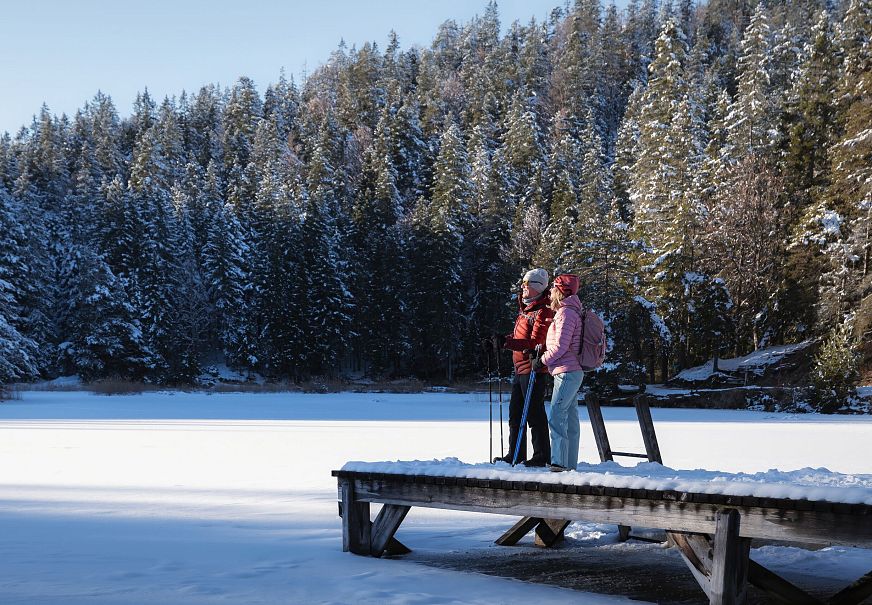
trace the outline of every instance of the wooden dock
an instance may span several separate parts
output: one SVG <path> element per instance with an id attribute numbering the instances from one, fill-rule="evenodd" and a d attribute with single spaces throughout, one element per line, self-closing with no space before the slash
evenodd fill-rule
<path id="1" fill-rule="evenodd" d="M 411 506 L 512 515 L 523 518 L 500 538 L 499 544 L 512 544 L 534 529 L 538 545 L 548 546 L 558 542 L 570 520 L 665 529 L 712 604 L 743 603 L 748 582 L 789 603 L 822 603 L 748 558 L 752 538 L 812 544 L 839 545 L 872 549 L 872 505 L 624 488 L 591 485 L 561 484 L 557 473 L 553 482 L 524 480 L 524 473 L 517 473 L 518 481 L 442 476 L 333 471 L 339 486 L 343 533 L 343 550 L 362 555 L 400 554 L 410 551 L 394 537 Z M 872 571 L 826 602 L 835 605 L 857 604 L 872 594 Z M 384 504 L 375 520 L 370 519 L 370 504 Z"/>

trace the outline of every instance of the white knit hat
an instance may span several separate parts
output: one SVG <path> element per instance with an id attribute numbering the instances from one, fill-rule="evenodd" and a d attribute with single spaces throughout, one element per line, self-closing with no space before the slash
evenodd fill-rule
<path id="1" fill-rule="evenodd" d="M 529 271 L 524 275 L 523 280 L 530 287 L 540 293 L 546 289 L 549 281 L 549 277 L 547 271 L 541 268 L 536 268 Z"/>

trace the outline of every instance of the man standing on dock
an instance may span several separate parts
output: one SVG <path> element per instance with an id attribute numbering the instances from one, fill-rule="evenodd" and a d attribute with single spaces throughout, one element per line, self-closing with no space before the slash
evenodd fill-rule
<path id="1" fill-rule="evenodd" d="M 548 423 L 544 403 L 548 373 L 544 365 L 538 370 L 530 398 L 527 420 L 532 440 L 533 454 L 528 460 L 526 454 L 526 439 L 522 432 L 521 422 L 525 397 L 532 370 L 532 358 L 541 354 L 549 327 L 554 317 L 554 312 L 550 307 L 550 298 L 547 292 L 549 279 L 548 272 L 537 267 L 524 274 L 519 301 L 519 309 L 513 333 L 506 337 L 504 348 L 512 350 L 515 372 L 509 409 L 509 452 L 506 457 L 496 459 L 512 463 L 515 449 L 520 435 L 521 439 L 518 460 L 527 466 L 542 467 L 549 463 L 551 454 Z"/>

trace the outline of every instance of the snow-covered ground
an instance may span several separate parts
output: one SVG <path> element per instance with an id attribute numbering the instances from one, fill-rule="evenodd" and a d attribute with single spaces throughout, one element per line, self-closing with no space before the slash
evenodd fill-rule
<path id="1" fill-rule="evenodd" d="M 454 457 L 469 464 L 489 457 L 487 395 L 291 394 L 198 394 L 164 393 L 108 397 L 79 392 L 22 392 L 21 399 L 0 403 L 0 603 L 78 604 L 193 603 L 630 603 L 622 596 L 600 596 L 541 583 L 512 580 L 512 574 L 535 579 L 519 562 L 541 563 L 565 574 L 563 558 L 582 553 L 584 560 L 635 558 L 641 566 L 678 557 L 656 545 L 617 544 L 614 527 L 577 523 L 569 527 L 570 545 L 548 553 L 530 547 L 499 548 L 492 541 L 515 520 L 507 517 L 413 508 L 397 536 L 415 551 L 405 559 L 377 560 L 342 553 L 335 480 L 329 473 L 349 461 L 438 460 Z M 872 418 L 719 411 L 653 409 L 653 414 L 664 459 L 672 469 L 706 469 L 728 473 L 761 473 L 769 470 L 824 469 L 866 482 L 872 472 Z M 807 584 L 839 587 L 872 569 L 870 551 L 836 548 L 813 551 L 770 545 L 753 550 L 754 559 Z M 604 409 L 613 449 L 642 450 L 633 409 Z M 582 459 L 589 464 L 598 459 L 588 423 L 582 416 Z M 502 577 L 490 574 L 487 561 L 496 561 Z M 517 575 L 505 569 L 507 559 L 519 565 Z M 495 424 L 495 449 L 499 452 L 499 431 Z M 621 594 L 621 582 L 615 578 L 615 593 Z M 545 581 L 562 584 L 559 574 Z"/>
<path id="2" fill-rule="evenodd" d="M 784 357 L 809 346 L 812 341 L 806 341 L 796 344 L 774 346 L 760 349 L 742 357 L 717 360 L 719 372 L 738 372 L 747 371 L 754 374 L 762 374 L 766 367 L 780 362 Z M 683 370 L 674 378 L 678 380 L 691 381 L 703 381 L 714 375 L 713 360 L 710 360 L 703 365 Z"/>

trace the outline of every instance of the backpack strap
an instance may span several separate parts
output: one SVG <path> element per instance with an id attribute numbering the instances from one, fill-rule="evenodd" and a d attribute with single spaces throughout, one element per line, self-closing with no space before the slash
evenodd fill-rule
<path id="1" fill-rule="evenodd" d="M 580 313 L 576 311 L 579 315 L 581 322 L 581 331 L 579 348 L 578 353 L 579 357 L 581 355 L 584 343 L 584 338 L 586 323 L 587 311 L 582 302 L 582 308 Z M 575 311 L 575 309 L 572 310 Z"/>

